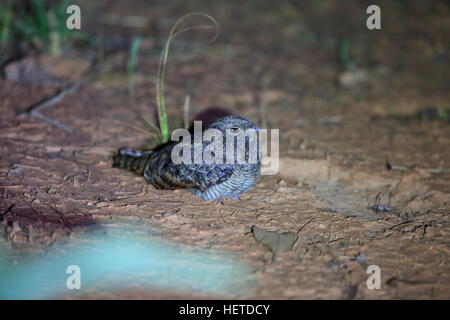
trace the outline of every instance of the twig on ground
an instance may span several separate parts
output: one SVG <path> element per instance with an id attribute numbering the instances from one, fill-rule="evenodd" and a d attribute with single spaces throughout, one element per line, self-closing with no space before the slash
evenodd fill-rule
<path id="1" fill-rule="evenodd" d="M 74 130 L 66 125 L 41 113 L 40 110 L 55 104 L 59 102 L 67 95 L 72 93 L 77 90 L 80 85 L 80 80 L 59 91 L 55 95 L 29 107 L 25 112 L 29 114 L 34 117 L 44 121 L 51 125 L 64 130 L 67 132 L 73 134 Z"/>
<path id="2" fill-rule="evenodd" d="M 92 73 L 96 65 L 94 61 L 91 66 L 78 80 L 64 88 L 60 90 L 54 95 L 28 107 L 23 113 L 44 121 L 55 127 L 62 129 L 71 134 L 74 133 L 74 130 L 65 124 L 64 124 L 41 113 L 40 111 L 57 103 L 64 99 L 67 95 L 71 94 L 77 90 L 88 78 Z"/>
<path id="3" fill-rule="evenodd" d="M 444 173 L 450 173 L 450 170 L 446 169 L 438 168 L 428 168 L 424 169 L 431 173 L 437 173 L 435 174 Z"/>
<path id="4" fill-rule="evenodd" d="M 113 121 L 125 126 L 129 127 L 138 131 L 145 133 L 146 135 L 151 134 L 158 136 L 157 135 L 156 133 L 149 132 L 149 131 L 139 127 L 127 122 L 115 119 L 113 119 Z M 110 121 L 109 119 L 105 119 L 105 121 Z"/>
<path id="5" fill-rule="evenodd" d="M 147 119 L 144 115 L 140 115 L 141 118 L 144 122 L 147 125 L 152 129 L 153 129 L 159 139 L 162 141 L 162 138 L 161 133 L 158 127 L 151 119 Z"/>
<path id="6" fill-rule="evenodd" d="M 340 237 L 335 239 L 334 239 L 327 242 L 329 244 L 336 242 L 340 240 L 345 240 L 345 238 Z"/>
<path id="7" fill-rule="evenodd" d="M 310 218 L 312 219 L 308 219 L 310 220 L 305 223 L 305 224 L 300 227 L 296 233 L 298 235 L 308 224 L 312 222 L 313 218 Z"/>
<path id="8" fill-rule="evenodd" d="M 42 171 L 42 168 L 34 166 L 32 166 L 24 165 L 15 163 L 11 166 L 11 170 L 15 170 L 21 168 L 25 168 L 29 169 L 38 170 Z"/>
<path id="9" fill-rule="evenodd" d="M 0 213 L 0 218 L 1 218 L 0 222 L 3 218 L 3 216 L 4 216 L 9 213 L 10 213 L 14 214 L 13 213 L 12 211 L 15 206 L 15 204 L 11 204 L 4 212 Z"/>
<path id="10" fill-rule="evenodd" d="M 81 161 L 74 159 L 69 158 L 64 156 L 59 153 L 51 153 L 47 152 L 47 154 L 50 158 L 55 159 L 60 159 L 72 162 L 76 164 L 86 168 L 90 168 L 90 165 Z"/>
<path id="11" fill-rule="evenodd" d="M 414 167 L 410 167 L 398 165 L 393 165 L 388 161 L 390 160 L 386 159 L 386 168 L 390 171 L 406 171 L 414 169 Z M 423 168 L 430 173 L 438 174 L 441 173 L 450 173 L 450 170 L 448 169 L 444 169 L 442 166 L 442 162 L 439 168 Z"/>
<path id="12" fill-rule="evenodd" d="M 65 218 L 63 213 L 57 209 L 56 203 L 52 196 L 48 193 L 47 193 L 49 196 L 52 202 L 53 206 L 46 204 L 49 208 L 53 210 L 58 216 L 60 220 L 64 225 L 66 227 L 70 227 L 67 222 Z"/>

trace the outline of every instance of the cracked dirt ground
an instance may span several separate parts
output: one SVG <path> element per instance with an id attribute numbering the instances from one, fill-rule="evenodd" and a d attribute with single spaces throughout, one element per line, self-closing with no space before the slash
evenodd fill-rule
<path id="1" fill-rule="evenodd" d="M 77 238 L 78 233 L 92 226 L 137 223 L 157 232 L 159 237 L 176 244 L 186 244 L 203 249 L 228 251 L 249 265 L 252 271 L 248 278 L 255 284 L 231 297 L 258 299 L 450 299 L 449 247 L 450 235 L 450 125 L 442 119 L 416 116 L 429 107 L 449 108 L 448 20 L 449 6 L 443 1 L 434 2 L 439 9 L 434 16 L 423 14 L 434 10 L 424 4 L 410 4 L 403 11 L 392 4 L 383 19 L 384 31 L 374 34 L 359 26 L 360 20 L 347 19 L 339 31 L 342 13 L 334 0 L 319 6 L 297 7 L 290 2 L 237 5 L 212 2 L 189 5 L 176 1 L 169 5 L 158 2 L 152 6 L 135 1 L 132 6 L 108 5 L 109 1 L 99 1 L 94 5 L 86 4 L 87 28 L 95 26 L 95 14 L 99 8 L 118 14 L 143 14 L 150 19 L 174 20 L 185 12 L 206 11 L 218 19 L 223 29 L 218 41 L 200 50 L 175 42 L 167 77 L 168 112 L 176 127 L 180 125 L 179 109 L 187 89 L 192 91 L 192 116 L 211 108 L 228 110 L 257 122 L 263 117 L 268 127 L 280 129 L 280 171 L 276 176 L 263 176 L 256 187 L 242 197 L 242 201 L 228 200 L 223 205 L 202 201 L 185 191 L 155 190 L 140 177 L 111 167 L 110 152 L 122 147 L 154 146 L 155 140 L 151 133 L 131 127 L 144 127 L 141 117 L 150 118 L 159 48 L 149 42 L 143 49 L 135 95 L 131 98 L 126 94 L 125 52 L 117 52 L 100 64 L 106 65 L 93 80 L 44 113 L 74 128 L 75 134 L 70 134 L 41 121 L 18 112 L 53 93 L 55 89 L 3 80 L 0 84 L 0 205 L 2 242 L 16 250 L 38 251 L 65 238 Z M 353 58 L 361 65 L 383 65 L 390 71 L 361 86 L 341 87 L 337 81 L 341 72 L 335 44 L 343 36 L 351 37 L 354 44 Z M 279 232 L 297 232 L 298 238 L 293 249 L 272 259 L 272 253 L 254 239 L 250 231 L 252 225 Z M 196 292 L 163 292 L 139 289 L 125 292 L 90 291 L 80 298 L 165 298 L 198 297 Z M 366 265 L 379 265 L 382 273 L 381 291 L 366 288 Z M 356 2 L 347 10 L 364 13 L 362 3 Z M 440 51 L 445 52 L 443 60 L 433 59 Z M 390 210 L 372 210 L 377 205 L 383 205 Z M 409 29 L 421 22 L 413 36 Z M 386 169 L 386 158 L 394 170 Z M 127 35 L 137 31 L 126 29 Z"/>

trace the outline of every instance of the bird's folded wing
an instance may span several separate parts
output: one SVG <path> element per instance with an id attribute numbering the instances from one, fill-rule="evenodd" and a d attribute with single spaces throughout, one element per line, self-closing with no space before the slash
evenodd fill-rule
<path id="1" fill-rule="evenodd" d="M 233 166 L 225 164 L 221 165 L 213 164 L 214 165 L 196 164 L 175 164 L 167 161 L 160 172 L 160 178 L 169 186 L 173 188 L 193 188 L 202 191 L 213 185 L 219 184 L 227 180 L 232 174 L 234 170 Z"/>
<path id="2" fill-rule="evenodd" d="M 161 150 L 153 154 L 148 158 L 144 174 L 145 177 L 151 184 L 160 189 L 169 189 L 192 188 L 203 191 L 209 187 L 227 180 L 231 176 L 234 171 L 234 166 L 231 164 L 187 164 L 183 163 L 179 164 L 174 163 L 171 158 L 171 153 L 174 143 Z"/>

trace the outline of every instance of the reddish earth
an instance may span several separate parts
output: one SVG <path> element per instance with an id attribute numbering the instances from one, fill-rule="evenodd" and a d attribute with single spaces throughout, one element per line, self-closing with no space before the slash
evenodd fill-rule
<path id="1" fill-rule="evenodd" d="M 57 89 L 37 83 L 24 83 L 5 79 L 0 82 L 0 208 L 2 241 L 18 250 L 38 250 L 91 226 L 118 221 L 136 221 L 158 232 L 163 239 L 200 248 L 229 251 L 253 268 L 254 288 L 236 294 L 235 298 L 296 299 L 450 299 L 449 249 L 450 233 L 450 127 L 448 118 L 450 107 L 449 9 L 448 2 L 383 4 L 383 30 L 371 32 L 365 28 L 365 8 L 360 1 L 342 5 L 337 1 L 318 1 L 315 5 L 285 1 L 236 4 L 202 1 L 189 5 L 181 1 L 155 4 L 133 1 L 131 5 L 108 1 L 84 1 L 85 31 L 92 33 L 104 32 L 106 42 L 120 49 L 101 58 L 89 79 L 74 92 L 42 113 L 74 129 L 72 134 L 20 111 L 56 93 Z M 225 110 L 280 130 L 280 169 L 277 175 L 263 177 L 254 189 L 242 196 L 242 201 L 229 200 L 223 205 L 201 201 L 188 192 L 155 190 L 140 177 L 111 167 L 110 152 L 122 147 L 155 147 L 158 143 L 156 135 L 146 121 L 154 118 L 154 90 L 160 44 L 177 18 L 186 12 L 208 12 L 221 23 L 221 35 L 214 44 L 204 45 L 208 32 L 198 31 L 175 40 L 169 60 L 166 88 L 172 129 L 181 126 L 184 95 L 191 92 L 191 117 L 211 108 Z M 298 232 L 298 239 L 292 250 L 279 254 L 273 261 L 271 252 L 255 240 L 250 231 L 252 225 L 280 232 Z M 115 43 L 137 34 L 145 36 L 140 53 L 135 95 L 131 98 L 127 93 L 126 63 L 127 51 Z M 87 298 L 177 298 L 197 296 L 197 293 L 121 292 L 94 292 L 83 296 Z M 112 25 L 105 22 L 108 14 L 146 17 L 157 28 L 130 28 L 120 23 Z M 357 68 L 344 74 L 337 52 L 340 39 L 350 40 L 350 55 Z M 369 290 L 366 286 L 366 265 L 379 265 L 382 273 L 382 290 Z M 365 80 L 348 84 L 343 78 L 353 81 L 359 71 Z M 370 209 L 376 205 L 388 207 L 390 211 Z M 387 170 L 387 159 L 393 170 Z"/>

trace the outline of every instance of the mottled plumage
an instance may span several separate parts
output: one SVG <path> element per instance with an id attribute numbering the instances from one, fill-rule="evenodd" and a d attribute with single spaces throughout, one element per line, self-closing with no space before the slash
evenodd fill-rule
<path id="1" fill-rule="evenodd" d="M 257 151 L 258 155 L 256 163 L 210 164 L 175 164 L 171 158 L 172 149 L 181 142 L 171 142 L 158 151 L 138 152 L 131 150 L 120 150 L 113 158 L 113 166 L 130 170 L 145 177 L 146 181 L 158 189 L 187 189 L 197 196 L 205 200 L 218 200 L 222 197 L 227 198 L 239 199 L 239 195 L 245 192 L 253 186 L 260 175 L 260 164 L 259 146 Z M 238 127 L 241 133 L 248 129 L 258 130 L 254 124 L 247 120 L 236 116 L 226 116 L 210 123 L 204 130 L 212 128 L 222 131 L 224 138 L 227 130 L 234 130 Z M 202 148 L 206 147 L 211 141 L 203 141 Z M 193 143 L 190 150 L 193 156 Z M 224 160 L 226 154 L 224 141 Z"/>

